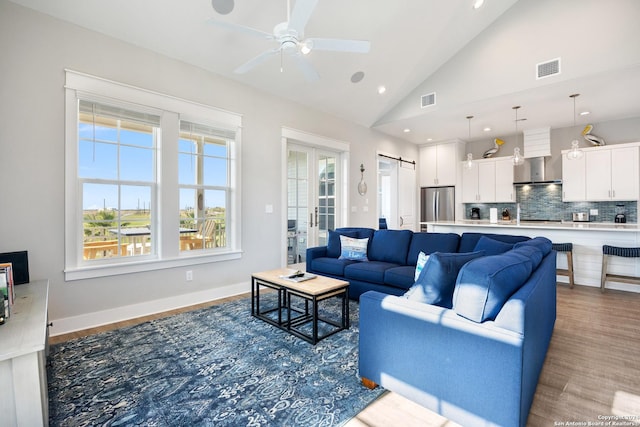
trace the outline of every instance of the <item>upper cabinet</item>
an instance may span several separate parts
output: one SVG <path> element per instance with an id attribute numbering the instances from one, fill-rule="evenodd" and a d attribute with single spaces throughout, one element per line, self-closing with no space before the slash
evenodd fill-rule
<path id="1" fill-rule="evenodd" d="M 515 194 L 513 182 L 514 182 L 514 170 L 513 159 L 510 155 L 509 157 L 495 158 L 495 174 L 496 178 L 495 187 L 495 194 L 496 202 L 515 202 Z"/>
<path id="2" fill-rule="evenodd" d="M 567 202 L 578 201 L 586 201 L 585 165 L 585 155 L 578 159 L 569 159 L 566 153 L 562 153 L 562 200 Z"/>
<path id="3" fill-rule="evenodd" d="M 467 168 L 466 162 L 462 162 L 462 203 L 494 203 L 511 202 L 515 201 L 515 197 L 513 189 L 513 165 L 511 156 L 502 158 L 477 160 L 472 162 L 472 168 Z"/>
<path id="4" fill-rule="evenodd" d="M 462 143 L 456 142 L 424 146 L 420 148 L 420 187 L 441 186 L 455 186 L 457 174 L 456 172 L 462 150 Z"/>
<path id="5" fill-rule="evenodd" d="M 564 151 L 562 156 L 563 178 L 563 201 L 599 201 L 638 200 L 640 196 L 640 148 L 635 144 L 621 144 L 612 146 L 592 147 L 585 149 L 582 159 L 569 160 Z"/>

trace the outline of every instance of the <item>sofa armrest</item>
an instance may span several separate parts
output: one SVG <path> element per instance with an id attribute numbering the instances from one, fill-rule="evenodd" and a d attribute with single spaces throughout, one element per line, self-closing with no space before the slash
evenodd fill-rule
<path id="1" fill-rule="evenodd" d="M 319 258 L 327 256 L 327 246 L 320 246 L 316 247 L 307 248 L 306 253 L 306 267 L 308 272 L 312 272 L 313 270 L 312 266 L 313 260 Z"/>
<path id="2" fill-rule="evenodd" d="M 521 425 L 522 357 L 524 337 L 520 334 L 496 326 L 490 321 L 479 324 L 463 318 L 450 310 L 372 291 L 363 294 L 360 299 L 359 375 L 412 400 L 462 425 Z"/>

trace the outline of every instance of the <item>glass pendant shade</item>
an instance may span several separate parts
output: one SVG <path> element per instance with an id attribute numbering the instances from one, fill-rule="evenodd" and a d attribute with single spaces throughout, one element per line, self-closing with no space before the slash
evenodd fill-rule
<path id="1" fill-rule="evenodd" d="M 520 153 L 520 149 L 519 147 L 515 147 L 514 150 L 513 160 L 513 164 L 517 166 L 524 164 L 524 158 L 522 154 Z"/>
<path id="2" fill-rule="evenodd" d="M 472 153 L 468 153 L 467 156 L 467 158 L 464 164 L 464 167 L 467 169 L 472 169 L 473 167 L 473 157 Z"/>
<path id="3" fill-rule="evenodd" d="M 571 143 L 571 148 L 566 157 L 570 160 L 575 160 L 579 159 L 583 157 L 583 153 L 579 146 L 579 141 L 575 138 Z M 580 94 L 573 94 L 569 97 L 573 99 L 573 125 L 575 129 L 576 123 L 576 98 Z"/>
<path id="4" fill-rule="evenodd" d="M 512 161 L 514 166 L 519 166 L 524 164 L 524 156 L 522 155 L 518 146 L 514 147 L 514 152 Z M 518 143 L 518 109 L 522 107 L 519 106 L 515 106 L 511 108 L 515 111 L 515 124 L 516 142 L 516 146 Z M 522 119 L 525 120 L 527 119 Z"/>
<path id="5" fill-rule="evenodd" d="M 583 153 L 581 149 L 580 151 L 579 145 L 579 141 L 577 140 L 573 140 L 571 144 L 572 145 L 571 149 L 567 154 L 567 158 L 570 160 L 575 160 L 579 159 L 583 157 Z"/>

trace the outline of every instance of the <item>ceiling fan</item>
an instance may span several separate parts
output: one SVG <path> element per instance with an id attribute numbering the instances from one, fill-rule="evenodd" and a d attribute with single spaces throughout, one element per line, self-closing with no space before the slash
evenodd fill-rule
<path id="1" fill-rule="evenodd" d="M 312 38 L 304 39 L 304 29 L 319 0 L 297 0 L 292 11 L 290 7 L 290 0 L 287 0 L 287 21 L 277 24 L 274 28 L 272 34 L 256 29 L 237 24 L 211 19 L 208 22 L 214 25 L 245 33 L 258 38 L 275 41 L 277 46 L 258 55 L 234 70 L 238 74 L 243 74 L 272 57 L 281 54 L 281 61 L 284 54 L 289 55 L 308 81 L 314 81 L 319 79 L 319 75 L 312 65 L 304 56 L 313 50 L 317 50 L 362 53 L 368 53 L 370 49 L 370 41 L 320 38 Z"/>

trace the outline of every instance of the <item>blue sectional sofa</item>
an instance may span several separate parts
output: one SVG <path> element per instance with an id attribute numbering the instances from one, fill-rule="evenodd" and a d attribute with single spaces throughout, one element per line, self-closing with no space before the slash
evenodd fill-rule
<path id="1" fill-rule="evenodd" d="M 340 262 L 339 257 L 331 259 L 336 250 L 310 249 L 307 267 L 322 275 L 331 266 L 332 276 L 347 278 L 356 289 L 352 296 L 360 300 L 359 373 L 365 386 L 372 387 L 378 385 L 408 398 L 463 426 L 525 426 L 553 331 L 556 317 L 556 255 L 548 239 L 474 233 L 454 234 L 410 233 L 407 243 L 393 244 L 391 236 L 407 237 L 406 233 L 395 230 L 394 234 L 385 234 L 378 245 L 369 246 L 367 254 L 371 261 Z M 414 281 L 416 250 L 431 253 L 418 280 Z M 369 232 L 364 229 L 348 229 L 350 235 L 371 235 L 372 244 L 380 231 Z M 369 263 L 373 263 L 370 275 L 365 276 L 361 270 Z M 448 294 L 438 287 L 444 283 L 453 291 Z M 434 299 L 433 292 L 440 292 L 444 297 Z M 400 265 L 401 253 L 406 256 L 404 265 Z M 359 263 L 360 270 L 350 271 Z"/>
<path id="2" fill-rule="evenodd" d="M 370 289 L 393 295 L 403 295 L 415 282 L 414 276 L 419 252 L 430 254 L 434 252 L 452 253 L 459 252 L 472 252 L 483 235 L 495 240 L 514 243 L 529 239 L 529 237 L 478 233 L 463 233 L 462 236 L 454 233 L 415 233 L 409 230 L 376 230 L 369 228 L 339 228 L 334 231 L 329 231 L 328 246 L 308 248 L 306 254 L 306 268 L 308 272 L 350 281 L 349 293 L 350 299 L 359 299 L 360 295 Z M 367 256 L 368 262 L 363 262 L 341 258 L 340 235 L 358 239 L 368 239 Z"/>

